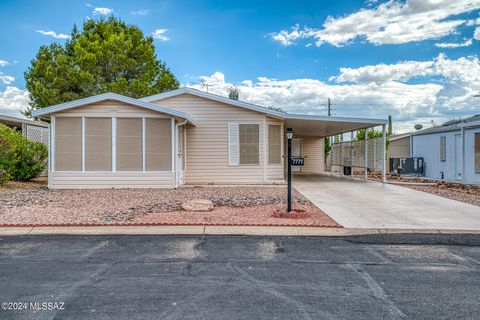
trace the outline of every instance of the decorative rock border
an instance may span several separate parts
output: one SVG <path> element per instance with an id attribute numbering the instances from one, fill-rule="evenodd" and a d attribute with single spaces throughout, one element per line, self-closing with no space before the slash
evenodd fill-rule
<path id="1" fill-rule="evenodd" d="M 292 209 L 292 212 L 289 213 L 285 211 L 279 210 L 278 209 L 274 211 L 272 216 L 276 218 L 296 219 L 304 219 L 310 216 L 310 213 L 303 209 Z"/>

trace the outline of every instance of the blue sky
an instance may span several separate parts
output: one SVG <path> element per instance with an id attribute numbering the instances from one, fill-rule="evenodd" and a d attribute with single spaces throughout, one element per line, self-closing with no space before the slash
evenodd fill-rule
<path id="1" fill-rule="evenodd" d="M 333 100 L 333 114 L 338 116 L 383 117 L 393 114 L 397 131 L 406 131 L 415 123 L 428 124 L 433 119 L 437 124 L 450 118 L 480 113 L 478 99 L 473 97 L 480 89 L 480 67 L 477 55 L 480 42 L 480 0 L 336 1 L 63 1 L 13 1 L 1 0 L 0 6 L 0 112 L 17 113 L 28 101 L 23 74 L 40 46 L 55 41 L 62 43 L 74 24 L 81 26 L 83 20 L 112 14 L 140 27 L 146 35 L 156 35 L 155 43 L 158 57 L 167 63 L 182 84 L 202 88 L 197 84 L 202 80 L 212 85 L 209 91 L 225 95 L 227 86 L 234 85 L 241 87 L 240 99 L 264 105 L 280 106 L 289 111 L 314 114 L 325 114 L 326 98 Z"/>

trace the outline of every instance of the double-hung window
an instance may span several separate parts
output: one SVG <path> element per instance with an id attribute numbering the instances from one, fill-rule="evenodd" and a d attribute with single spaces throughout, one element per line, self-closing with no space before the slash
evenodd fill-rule
<path id="1" fill-rule="evenodd" d="M 229 161 L 229 165 L 233 166 L 238 165 L 258 165 L 260 162 L 259 140 L 260 136 L 259 124 L 248 124 L 228 123 L 228 139 Z"/>
<path id="2" fill-rule="evenodd" d="M 268 163 L 271 164 L 281 164 L 281 139 L 282 135 L 281 130 L 281 126 L 279 125 L 268 125 Z"/>

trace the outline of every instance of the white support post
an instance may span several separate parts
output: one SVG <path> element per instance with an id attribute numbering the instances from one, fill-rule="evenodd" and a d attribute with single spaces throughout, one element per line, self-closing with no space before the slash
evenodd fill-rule
<path id="1" fill-rule="evenodd" d="M 267 153 L 268 149 L 267 132 L 267 127 L 266 116 L 263 116 L 263 149 L 263 180 L 265 184 L 267 180 Z"/>
<path id="2" fill-rule="evenodd" d="M 352 179 L 354 178 L 353 171 L 354 171 L 353 152 L 353 145 L 354 133 L 355 132 L 351 131 L 350 140 L 350 166 L 351 168 L 350 175 Z"/>
<path id="3" fill-rule="evenodd" d="M 366 128 L 365 131 L 365 137 L 364 142 L 365 140 L 365 147 L 364 145 L 365 150 L 364 161 L 365 161 L 364 166 L 364 170 L 365 180 L 368 181 L 368 128 Z"/>
<path id="4" fill-rule="evenodd" d="M 82 141 L 82 172 L 85 172 L 85 168 L 86 168 L 85 164 L 86 160 L 86 148 L 85 125 L 85 117 L 82 117 L 81 122 Z"/>
<path id="5" fill-rule="evenodd" d="M 461 130 L 461 135 L 462 149 L 462 153 L 461 170 L 461 181 L 464 181 L 465 179 L 465 130 L 464 125 L 462 125 Z"/>
<path id="6" fill-rule="evenodd" d="M 51 171 L 54 172 L 55 170 L 55 142 L 56 144 L 55 139 L 56 134 L 55 131 L 56 131 L 55 124 L 55 118 L 53 115 L 51 118 L 51 124 L 50 124 L 52 129 L 51 132 L 50 140 L 51 148 Z"/>
<path id="7" fill-rule="evenodd" d="M 142 171 L 145 172 L 146 170 L 146 121 L 145 117 L 142 117 Z"/>
<path id="8" fill-rule="evenodd" d="M 116 131 L 117 119 L 114 117 L 112 117 L 112 172 L 116 172 Z"/>
<path id="9" fill-rule="evenodd" d="M 384 123 L 382 126 L 382 182 L 386 182 L 386 126 Z"/>

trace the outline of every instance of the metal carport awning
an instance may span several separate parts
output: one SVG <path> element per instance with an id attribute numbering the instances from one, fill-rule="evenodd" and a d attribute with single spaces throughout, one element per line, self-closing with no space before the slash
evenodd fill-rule
<path id="1" fill-rule="evenodd" d="M 309 136 L 318 136 L 323 137 L 332 136 L 344 133 L 373 127 L 386 125 L 389 121 L 378 119 L 367 119 L 343 117 L 331 117 L 307 115 L 288 114 L 285 120 L 285 127 L 290 127 L 294 129 L 295 134 Z"/>
<path id="2" fill-rule="evenodd" d="M 352 157 L 354 152 L 352 147 L 353 139 L 353 132 L 362 129 L 366 129 L 378 126 L 382 126 L 381 156 L 382 162 L 381 160 L 382 181 L 386 182 L 386 126 L 389 120 L 375 119 L 369 119 L 342 117 L 331 117 L 307 115 L 288 114 L 285 118 L 285 128 L 292 128 L 296 135 L 314 137 L 327 137 L 342 134 L 347 132 L 351 132 L 350 153 Z M 365 179 L 368 180 L 368 135 L 366 135 L 366 139 L 364 143 L 365 152 L 364 153 L 364 169 Z M 353 170 L 350 171 L 353 178 Z M 353 162 L 349 165 L 352 166 Z"/>

